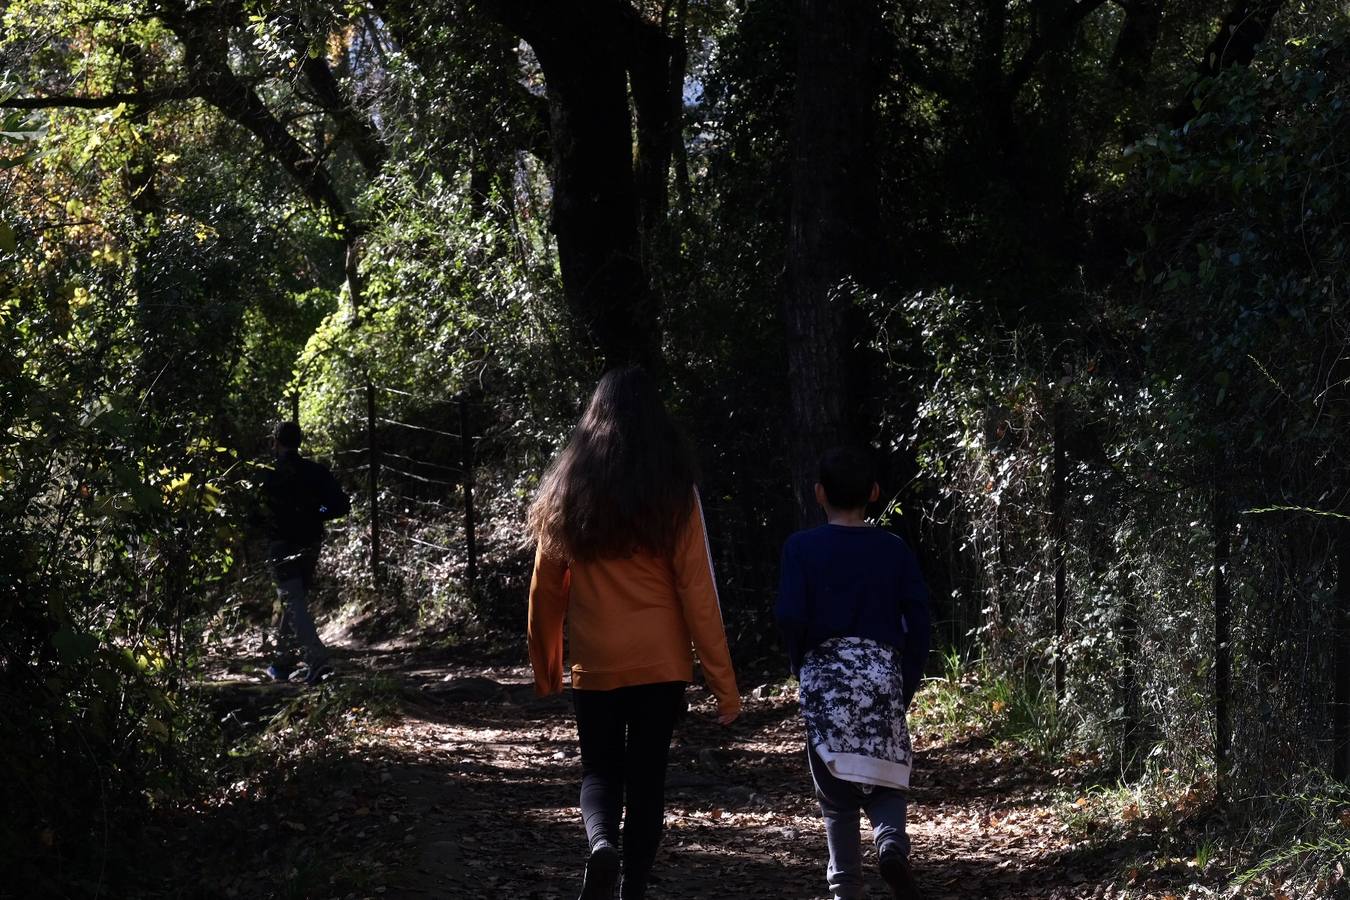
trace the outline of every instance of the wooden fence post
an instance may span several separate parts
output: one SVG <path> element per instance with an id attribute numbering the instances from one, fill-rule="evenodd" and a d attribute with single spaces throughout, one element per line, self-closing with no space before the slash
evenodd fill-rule
<path id="1" fill-rule="evenodd" d="M 1054 558 L 1054 598 L 1053 609 L 1055 634 L 1054 671 L 1054 686 L 1056 703 L 1063 703 L 1066 689 L 1066 660 L 1065 655 L 1067 612 L 1066 557 L 1066 523 L 1065 516 L 1067 465 L 1065 442 L 1063 400 L 1058 398 L 1054 402 L 1052 434 L 1053 452 L 1052 484 L 1050 492 L 1051 524 Z"/>
<path id="2" fill-rule="evenodd" d="M 472 588 L 476 583 L 477 571 L 476 526 L 473 494 L 474 484 L 473 469 L 474 465 L 472 435 L 469 428 L 468 399 L 466 395 L 461 395 L 459 399 L 459 416 L 463 478 L 463 492 L 467 557 L 466 570 L 466 580 Z"/>
<path id="3" fill-rule="evenodd" d="M 1232 734 L 1231 689 L 1232 655 L 1231 638 L 1231 594 L 1228 572 L 1231 559 L 1231 518 L 1224 474 L 1224 453 L 1220 448 L 1216 453 L 1212 506 L 1214 634 L 1214 690 L 1216 790 L 1219 803 L 1225 802 L 1228 790 Z"/>
<path id="4" fill-rule="evenodd" d="M 1333 614 L 1333 645 L 1334 669 L 1332 719 L 1333 754 L 1332 767 L 1333 776 L 1342 783 L 1350 783 L 1350 652 L 1346 652 L 1350 645 L 1350 524 L 1342 520 L 1333 520 L 1336 531 L 1337 581 Z"/>
<path id="5" fill-rule="evenodd" d="M 370 562 L 373 587 L 378 595 L 383 583 L 381 564 L 380 523 L 378 484 L 380 464 L 376 428 L 376 410 L 375 387 L 368 375 L 366 383 L 368 456 L 368 483 L 370 510 Z"/>

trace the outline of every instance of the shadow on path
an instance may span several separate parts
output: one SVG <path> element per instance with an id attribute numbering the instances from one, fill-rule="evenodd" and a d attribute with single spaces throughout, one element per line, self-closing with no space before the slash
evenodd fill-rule
<path id="1" fill-rule="evenodd" d="M 263 685 L 245 676 L 256 660 L 222 661 L 219 680 L 202 687 L 211 707 L 240 736 L 253 735 L 289 704 L 343 706 L 386 702 L 393 714 L 372 723 L 353 714 L 352 735 L 333 741 L 298 728 L 275 737 L 276 758 L 255 759 L 253 774 L 194 808 L 165 816 L 161 829 L 169 884 L 144 896 L 194 898 L 529 898 L 571 900 L 577 892 L 586 843 L 576 807 L 580 771 L 570 707 L 565 698 L 534 699 L 527 671 L 519 662 L 475 659 L 467 651 L 342 648 L 338 661 L 343 677 L 306 695 L 291 685 Z M 712 723 L 710 697 L 691 689 L 692 711 L 677 731 L 669 776 L 667 830 L 651 899 L 740 897 L 812 900 L 824 897 L 825 844 L 802 751 L 802 732 L 792 697 L 747 701 L 746 714 L 729 730 Z M 1112 845 L 1070 846 L 1045 799 L 1055 787 L 1052 776 L 977 740 L 921 750 L 911 820 L 915 867 L 933 900 L 952 898 L 1115 898 L 1111 882 L 1127 857 L 1143 848 Z M 871 874 L 873 896 L 883 896 L 881 881 Z"/>

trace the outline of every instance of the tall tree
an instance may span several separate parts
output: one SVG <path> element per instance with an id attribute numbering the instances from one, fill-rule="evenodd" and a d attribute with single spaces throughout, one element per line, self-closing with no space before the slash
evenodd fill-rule
<path id="1" fill-rule="evenodd" d="M 816 463 L 823 450 L 850 437 L 847 418 L 849 381 L 844 363 L 846 312 L 854 285 L 872 281 L 878 241 L 877 170 L 875 147 L 875 105 L 880 83 L 876 55 L 883 24 L 875 0 L 838 4 L 820 0 L 800 0 L 796 108 L 792 179 L 793 196 L 789 227 L 789 287 L 785 304 L 790 412 L 788 441 L 794 491 L 802 525 L 820 520 L 813 496 Z"/>
<path id="2" fill-rule="evenodd" d="M 481 7 L 532 46 L 543 70 L 548 101 L 552 152 L 553 218 L 565 294 L 574 316 L 595 344 L 605 365 L 634 363 L 660 368 L 659 302 L 643 257 L 642 224 L 652 227 L 664 216 L 666 183 L 673 138 L 668 82 L 675 47 L 658 25 L 646 21 L 628 0 L 482 0 Z M 639 159 L 634 160 L 634 106 L 637 112 Z M 644 191 L 639 193 L 638 166 Z"/>

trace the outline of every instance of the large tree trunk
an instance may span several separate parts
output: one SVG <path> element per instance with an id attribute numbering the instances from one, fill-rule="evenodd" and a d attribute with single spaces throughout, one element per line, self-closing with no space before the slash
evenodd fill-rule
<path id="1" fill-rule="evenodd" d="M 583 28 L 561 47 L 538 52 L 546 75 L 554 156 L 553 189 L 553 226 L 557 238 L 564 289 L 574 315 L 591 335 L 606 365 L 634 362 L 651 365 L 660 357 L 656 302 L 642 263 L 626 71 L 621 62 L 593 46 L 593 38 Z"/>
<path id="2" fill-rule="evenodd" d="M 683 134 L 684 120 L 684 86 L 689 57 L 688 50 L 688 0 L 678 0 L 674 21 L 672 57 L 670 63 L 669 101 L 671 110 L 671 148 L 675 167 L 674 180 L 680 215 L 687 215 L 692 204 L 688 156 Z"/>
<path id="3" fill-rule="evenodd" d="M 1343 783 L 1350 783 L 1350 523 L 1338 520 L 1336 524 L 1337 582 L 1333 615 L 1333 640 L 1334 676 L 1332 714 L 1333 759 L 1332 768 L 1334 777 Z"/>
<path id="4" fill-rule="evenodd" d="M 555 0 L 545 3 L 522 0 L 480 0 L 482 8 L 531 45 L 543 69 L 550 114 L 550 135 L 553 153 L 553 219 L 566 299 L 586 342 L 594 345 L 606 367 L 630 362 L 660 368 L 659 303 L 643 263 L 637 183 L 634 175 L 633 126 L 628 86 L 630 71 L 645 85 L 642 51 L 659 43 L 628 0 Z M 670 130 L 658 122 L 653 129 L 666 134 Z M 651 114 L 661 116 L 658 103 Z"/>
<path id="5" fill-rule="evenodd" d="M 668 180 L 674 147 L 678 134 L 681 109 L 672 102 L 672 89 L 681 97 L 687 58 L 661 29 L 644 29 L 636 31 L 639 42 L 629 68 L 634 111 L 636 115 L 637 137 L 636 182 L 645 259 L 650 260 L 654 250 L 661 245 L 669 206 Z"/>
<path id="6" fill-rule="evenodd" d="M 1119 86 L 1129 90 L 1138 90 L 1144 87 L 1161 29 L 1164 10 L 1164 0 L 1130 0 L 1125 6 L 1125 16 L 1114 46 L 1110 66 L 1113 77 Z"/>
<path id="7" fill-rule="evenodd" d="M 874 0 L 852 0 L 844 5 L 820 0 L 800 0 L 799 57 L 789 245 L 790 288 L 785 303 L 790 403 L 789 452 L 800 523 L 804 525 L 820 521 L 813 494 L 817 462 L 822 451 L 849 438 L 847 418 L 849 388 L 844 357 L 847 306 L 851 298 L 850 282 L 866 283 L 872 278 L 877 238 L 876 167 L 874 136 L 878 74 L 873 51 L 881 31 L 880 13 Z"/>

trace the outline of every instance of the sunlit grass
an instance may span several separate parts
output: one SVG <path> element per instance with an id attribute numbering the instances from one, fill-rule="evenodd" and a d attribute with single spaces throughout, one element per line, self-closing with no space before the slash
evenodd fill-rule
<path id="1" fill-rule="evenodd" d="M 916 698 L 913 711 L 916 727 L 925 733 L 949 741 L 980 735 L 995 740 L 1008 740 L 1020 746 L 1042 761 L 1052 761 L 1065 750 L 1072 735 L 1072 728 L 1050 692 L 1032 677 L 1014 679 L 997 672 L 983 659 L 971 659 L 955 648 L 941 653 L 942 673 L 925 680 Z"/>

